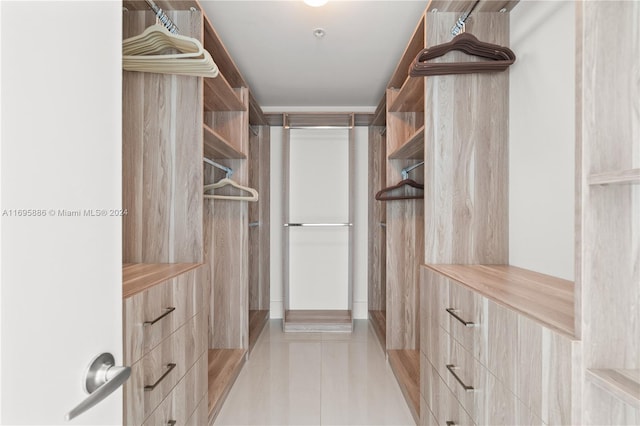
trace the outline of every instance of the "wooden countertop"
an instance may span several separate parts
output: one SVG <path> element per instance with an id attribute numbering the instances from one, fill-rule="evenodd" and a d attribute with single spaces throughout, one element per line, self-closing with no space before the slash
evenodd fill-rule
<path id="1" fill-rule="evenodd" d="M 466 265 L 432 264 L 424 266 L 453 280 L 475 291 L 488 299 L 512 309 L 517 312 L 535 320 L 546 327 L 575 339 L 574 306 L 574 282 L 509 265 Z"/>
<path id="2" fill-rule="evenodd" d="M 165 263 L 157 264 L 138 263 L 134 264 L 123 264 L 123 299 L 128 298 L 153 286 L 173 278 L 202 265 L 199 263 Z"/>

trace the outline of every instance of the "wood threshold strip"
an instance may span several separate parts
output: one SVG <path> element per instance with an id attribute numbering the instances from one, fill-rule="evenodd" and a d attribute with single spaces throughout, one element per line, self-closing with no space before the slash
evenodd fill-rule
<path id="1" fill-rule="evenodd" d="M 424 266 L 451 279 L 469 288 L 483 296 L 532 319 L 544 326 L 575 340 L 574 305 L 574 282 L 508 265 L 462 265 L 441 264 Z"/>
<path id="2" fill-rule="evenodd" d="M 209 349 L 208 354 L 208 398 L 209 424 L 212 424 L 219 412 L 230 390 L 241 370 L 245 361 L 246 349 Z"/>
<path id="3" fill-rule="evenodd" d="M 388 157 L 390 159 L 407 159 L 424 160 L 424 135 L 425 129 L 423 125 L 405 142 Z"/>
<path id="4" fill-rule="evenodd" d="M 202 265 L 199 263 L 161 263 L 157 264 L 142 263 L 123 264 L 123 300 L 161 283 L 185 273 Z"/>
<path id="5" fill-rule="evenodd" d="M 419 382 L 420 374 L 420 362 L 418 350 L 388 350 L 388 359 L 393 372 L 398 382 L 416 424 L 420 424 L 420 386 Z"/>
<path id="6" fill-rule="evenodd" d="M 589 185 L 625 184 L 640 184 L 640 167 L 635 169 L 629 169 L 610 172 L 591 174 L 588 178 Z"/>
<path id="7" fill-rule="evenodd" d="M 640 409 L 640 369 L 588 369 L 586 377 L 590 381 L 616 397 L 624 401 L 637 409 Z"/>

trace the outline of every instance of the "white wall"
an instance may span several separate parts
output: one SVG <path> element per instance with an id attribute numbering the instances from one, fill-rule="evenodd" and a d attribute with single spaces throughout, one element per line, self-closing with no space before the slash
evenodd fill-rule
<path id="1" fill-rule="evenodd" d="M 575 84 L 575 4 L 570 1 L 525 1 L 520 2 L 511 13 L 511 48 L 516 53 L 517 61 L 510 69 L 510 157 L 509 194 L 510 226 L 509 230 L 510 264 L 571 280 L 574 278 L 574 208 Z"/>
<path id="2" fill-rule="evenodd" d="M 367 318 L 367 204 L 367 159 L 368 129 L 364 127 L 355 127 L 355 169 L 354 220 L 353 230 L 354 234 L 353 251 L 354 264 L 353 291 L 353 318 Z M 271 292 L 270 296 L 271 304 L 271 318 L 282 318 L 283 312 L 283 276 L 282 241 L 283 219 L 282 203 L 283 171 L 286 166 L 282 160 L 282 139 L 283 129 L 279 127 L 271 127 L 271 204 L 270 208 L 271 220 Z"/>

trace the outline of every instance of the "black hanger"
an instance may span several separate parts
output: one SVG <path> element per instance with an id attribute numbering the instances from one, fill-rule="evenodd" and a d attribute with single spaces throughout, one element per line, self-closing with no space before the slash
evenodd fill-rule
<path id="1" fill-rule="evenodd" d="M 455 37 L 452 41 L 424 49 L 418 54 L 412 63 L 409 72 L 411 77 L 419 77 L 436 75 L 463 74 L 504 71 L 515 62 L 516 57 L 513 51 L 507 47 L 480 41 L 470 33 L 462 33 Z M 485 59 L 484 61 L 462 62 L 441 62 L 437 63 L 427 62 L 454 50 L 461 51 L 468 54 Z"/>
<path id="2" fill-rule="evenodd" d="M 424 190 L 424 185 L 417 182 L 411 179 L 404 179 L 397 184 L 393 186 L 388 187 L 381 190 L 375 195 L 375 199 L 381 201 L 403 200 L 416 199 L 424 199 L 424 194 L 408 195 L 386 195 L 391 192 L 404 186 L 408 186 L 422 190 Z"/>

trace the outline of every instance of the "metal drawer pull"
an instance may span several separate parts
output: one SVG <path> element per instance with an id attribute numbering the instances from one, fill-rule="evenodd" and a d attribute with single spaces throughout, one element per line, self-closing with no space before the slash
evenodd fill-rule
<path id="1" fill-rule="evenodd" d="M 458 382 L 467 392 L 474 391 L 474 387 L 466 385 L 460 378 L 453 370 L 458 367 L 454 366 L 456 365 L 449 364 L 445 366 Z"/>
<path id="2" fill-rule="evenodd" d="M 455 313 L 456 310 L 452 308 L 447 308 L 446 311 L 452 316 L 467 327 L 474 327 L 475 325 L 475 323 L 474 322 L 466 321 L 460 317 Z"/>
<path id="3" fill-rule="evenodd" d="M 446 421 L 446 426 L 456 426 L 456 423 L 453 421 Z"/>
<path id="4" fill-rule="evenodd" d="M 169 422 L 168 420 L 167 426 L 176 426 L 174 425 L 178 422 L 175 420 L 170 420 Z"/>
<path id="5" fill-rule="evenodd" d="M 171 363 L 167 365 L 168 368 L 162 376 L 152 385 L 148 385 L 144 387 L 145 392 L 146 391 L 153 391 L 168 374 L 176 367 L 176 363 Z"/>
<path id="6" fill-rule="evenodd" d="M 166 312 L 162 314 L 162 315 L 151 321 L 146 321 L 142 324 L 145 326 L 153 325 L 154 324 L 174 311 L 175 311 L 176 308 L 174 307 L 168 307 L 170 308 L 166 308 Z"/>

